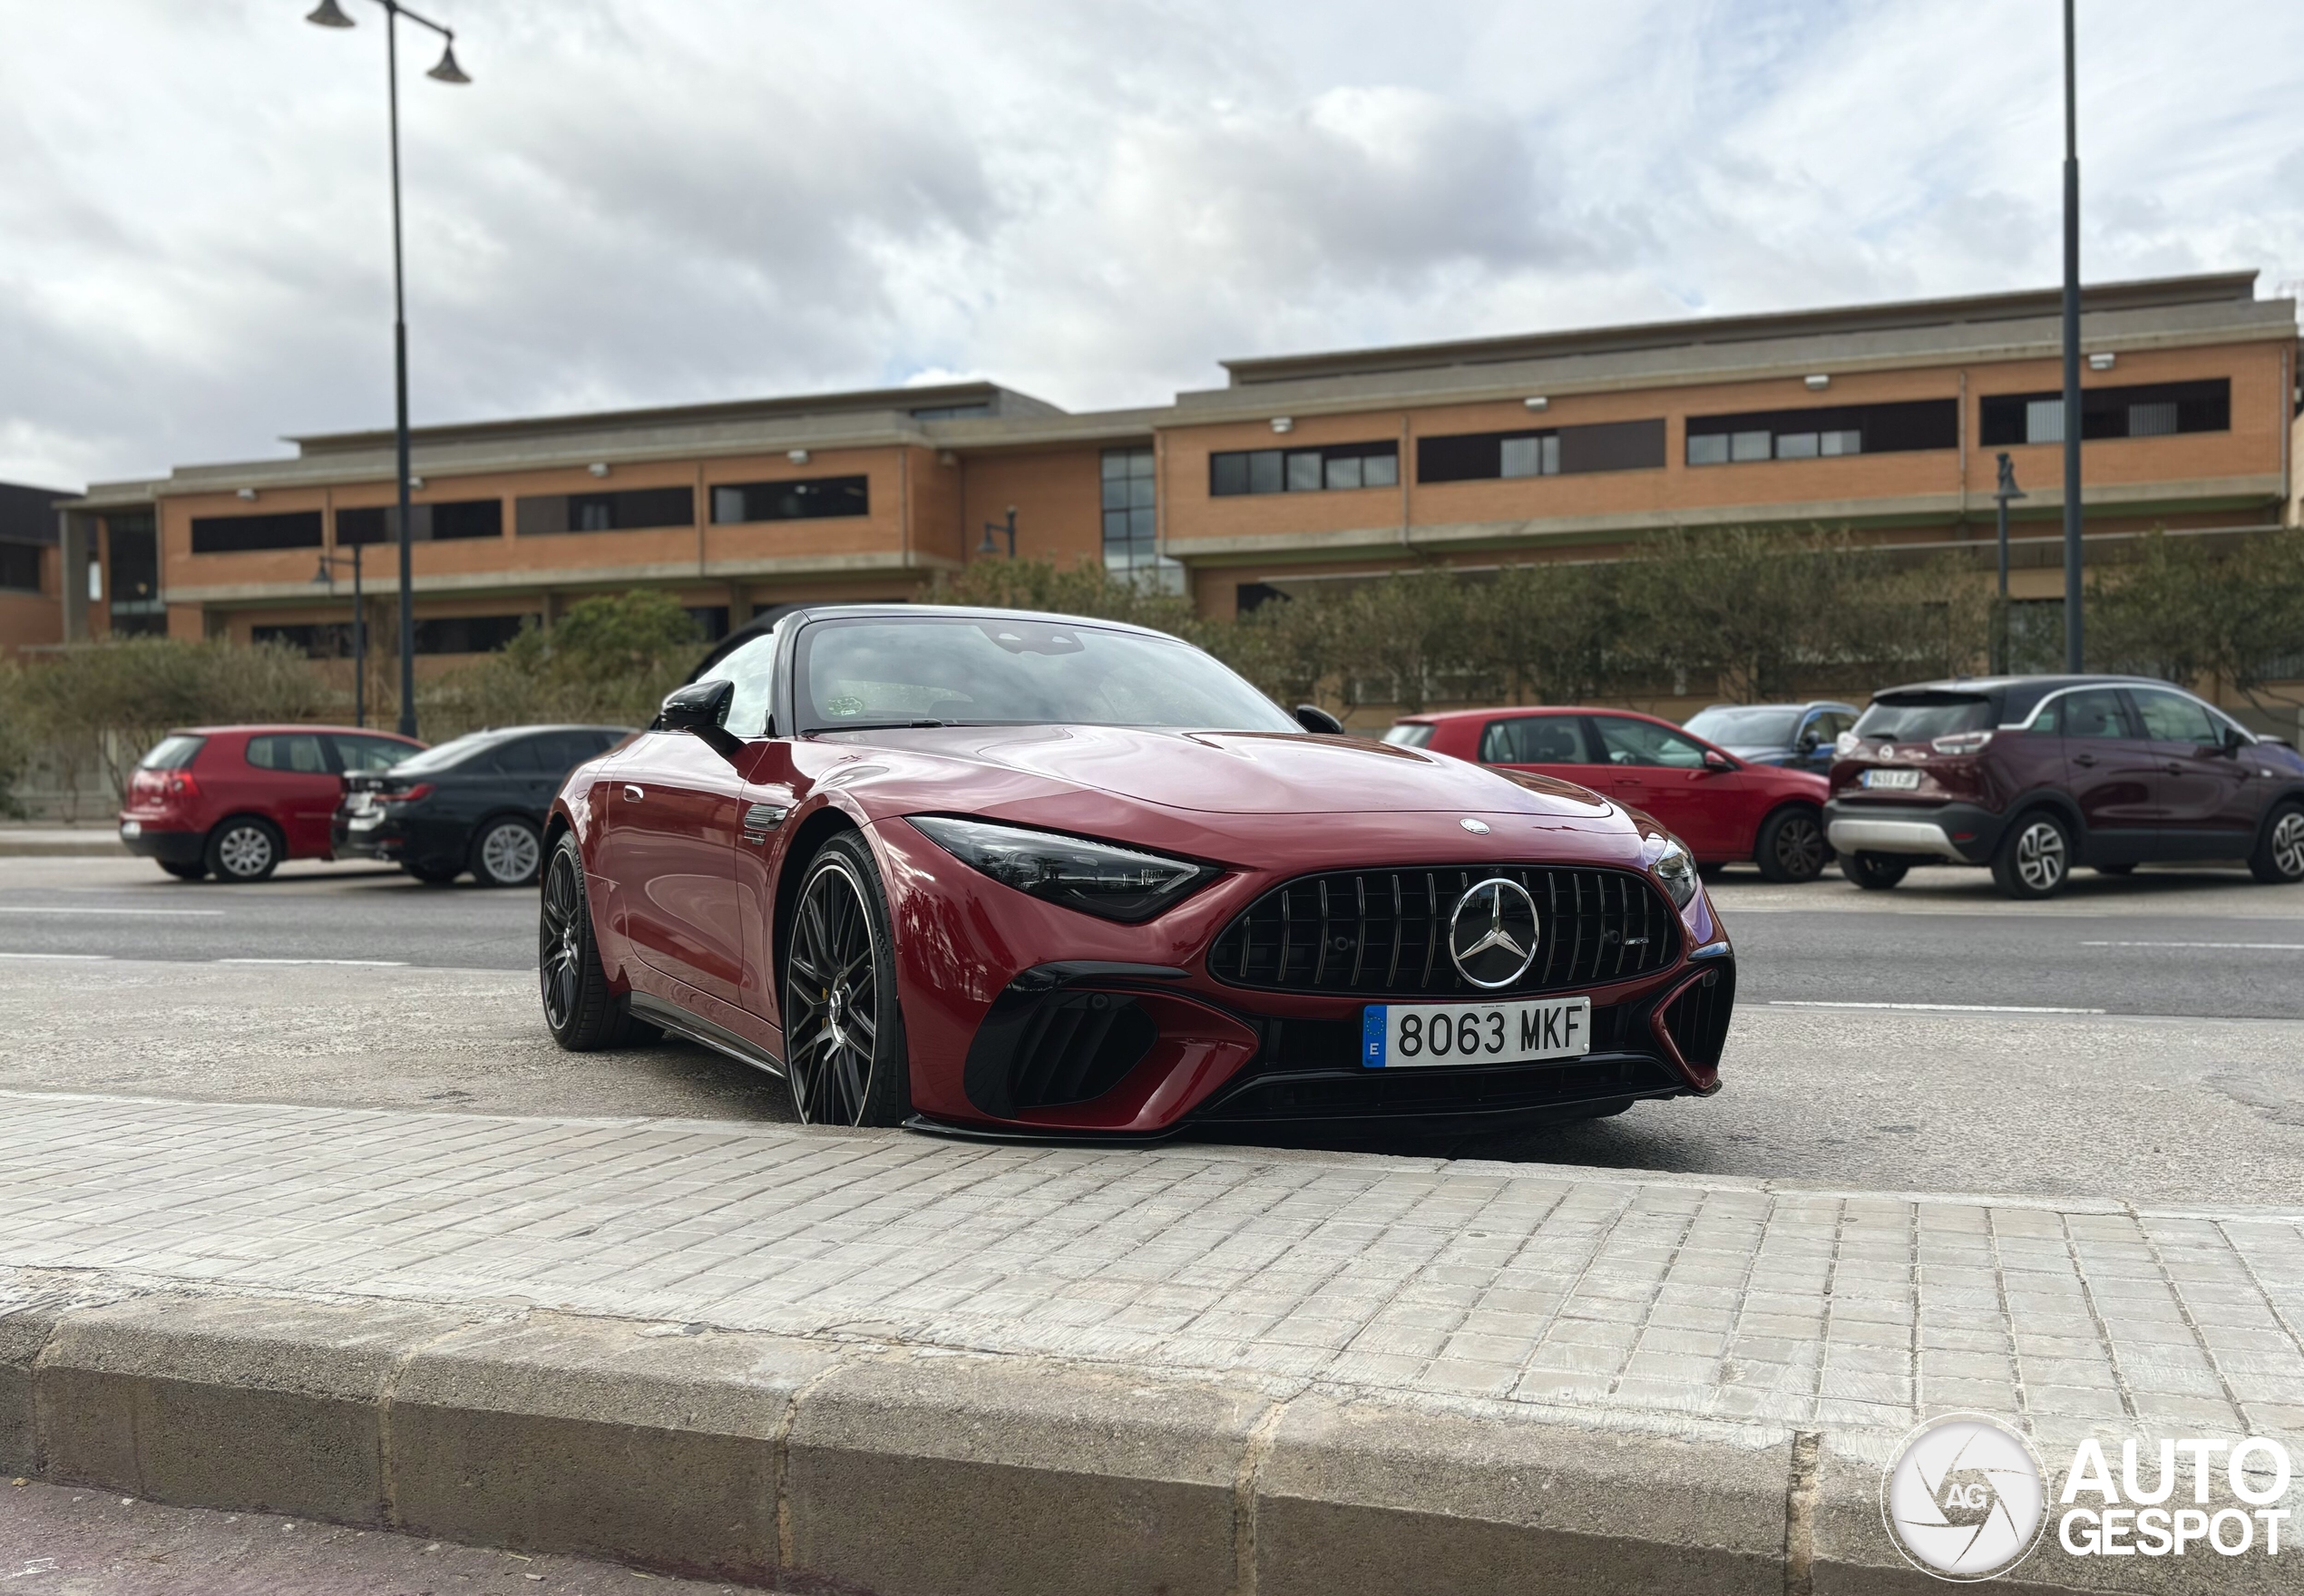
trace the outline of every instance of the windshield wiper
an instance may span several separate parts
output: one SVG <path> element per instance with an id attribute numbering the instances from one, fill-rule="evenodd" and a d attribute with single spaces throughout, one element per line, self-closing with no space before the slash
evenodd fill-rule
<path id="1" fill-rule="evenodd" d="M 920 719 L 871 723 L 844 723 L 811 727 L 806 735 L 815 735 L 827 732 L 875 731 L 890 729 L 916 729 L 949 727 L 958 724 L 942 719 Z"/>

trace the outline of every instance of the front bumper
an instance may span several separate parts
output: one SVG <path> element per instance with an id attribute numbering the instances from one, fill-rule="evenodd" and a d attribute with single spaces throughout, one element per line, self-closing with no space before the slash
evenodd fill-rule
<path id="1" fill-rule="evenodd" d="M 1646 974 L 1576 985 L 1594 1004 L 1593 1051 L 1573 1060 L 1371 1070 L 1361 1060 L 1363 1008 L 1371 1002 L 1432 1000 L 1252 988 L 1216 980 L 1206 960 L 1217 934 L 1281 876 L 1243 871 L 1144 926 L 1107 923 L 998 886 L 898 822 L 874 828 L 897 932 L 897 972 L 913 1060 L 913 1104 L 924 1127 L 999 1137 L 1147 1141 L 1185 1131 L 1311 1124 L 1353 1131 L 1474 1129 L 1574 1116 L 1568 1110 L 1713 1092 L 1733 993 L 1734 959 L 1702 896 L 1678 920 L 1680 952 Z"/>
<path id="2" fill-rule="evenodd" d="M 1959 864 L 1988 863 L 1998 841 L 2006 817 L 1977 805 L 1959 803 L 1923 805 L 1900 805 L 1833 799 L 1824 806 L 1827 840 L 1838 854 L 1869 853 L 1904 858 L 1935 859 Z"/>
<path id="3" fill-rule="evenodd" d="M 119 838 L 131 853 L 166 864 L 189 865 L 200 862 L 204 856 L 206 837 L 200 831 L 153 830 L 148 822 L 123 817 L 120 822 Z"/>

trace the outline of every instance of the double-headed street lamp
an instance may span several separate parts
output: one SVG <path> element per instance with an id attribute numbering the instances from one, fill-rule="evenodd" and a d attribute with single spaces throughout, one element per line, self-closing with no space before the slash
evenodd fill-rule
<path id="1" fill-rule="evenodd" d="M 394 345 L 395 391 L 395 450 L 398 519 L 399 732 L 413 738 L 416 731 L 413 661 L 412 539 L 411 468 L 402 238 L 402 215 L 397 108 L 396 24 L 402 16 L 443 36 L 444 55 L 425 75 L 440 82 L 461 85 L 471 82 L 454 57 L 452 30 L 416 13 L 395 0 L 374 0 L 386 14 L 388 106 L 393 230 Z M 348 28 L 356 25 L 334 0 L 321 0 L 306 21 L 327 28 Z"/>
<path id="2" fill-rule="evenodd" d="M 337 569 L 348 562 L 352 571 L 354 612 L 353 642 L 355 670 L 355 725 L 365 729 L 366 620 L 361 556 L 363 544 L 352 543 L 349 556 L 323 552 L 318 556 L 318 566 L 313 583 L 328 585 L 332 591 Z"/>

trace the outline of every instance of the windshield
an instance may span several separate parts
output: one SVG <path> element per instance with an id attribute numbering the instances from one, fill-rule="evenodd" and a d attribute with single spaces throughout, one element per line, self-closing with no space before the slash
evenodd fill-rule
<path id="1" fill-rule="evenodd" d="M 1997 721 L 1995 706 L 1989 698 L 1967 695 L 1935 693 L 1874 701 L 1859 720 L 1853 731 L 1860 738 L 1898 742 L 1926 742 L 1957 733 L 1992 729 Z"/>
<path id="2" fill-rule="evenodd" d="M 808 627 L 799 638 L 796 705 L 801 732 L 910 725 L 1103 725 L 1255 731 L 1301 731 L 1296 722 L 1240 677 L 1200 650 L 1171 639 L 1056 620 L 926 617 L 825 621 Z"/>
<path id="3" fill-rule="evenodd" d="M 1685 723 L 1688 732 L 1716 744 L 1732 746 L 1790 747 L 1801 718 L 1802 711 L 1774 706 L 1714 706 L 1702 711 Z"/>
<path id="4" fill-rule="evenodd" d="M 499 739 L 501 734 L 487 731 L 466 734 L 413 754 L 391 766 L 394 774 L 436 773 L 454 767 L 475 752 Z"/>

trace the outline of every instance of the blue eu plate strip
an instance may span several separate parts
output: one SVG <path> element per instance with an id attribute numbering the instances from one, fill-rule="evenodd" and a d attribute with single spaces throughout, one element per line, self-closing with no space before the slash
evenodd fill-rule
<path id="1" fill-rule="evenodd" d="M 1384 1006 L 1368 1006 L 1363 1008 L 1362 1063 L 1365 1067 L 1384 1068 L 1386 1064 L 1385 1046 L 1388 1008 Z"/>

